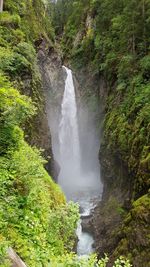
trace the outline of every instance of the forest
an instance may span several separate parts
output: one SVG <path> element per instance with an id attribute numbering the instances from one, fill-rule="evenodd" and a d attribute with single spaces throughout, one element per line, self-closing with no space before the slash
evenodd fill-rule
<path id="1" fill-rule="evenodd" d="M 131 267 L 150 267 L 150 193 L 149 189 L 150 181 L 150 0 L 144 0 L 47 0 L 0 0 L 0 7 L 0 267 L 14 266 L 7 255 L 8 248 L 12 248 L 25 263 L 29 267 L 95 267 Z M 78 257 L 75 250 L 76 242 L 76 230 L 79 218 L 79 205 L 67 201 L 65 195 L 60 187 L 54 180 L 52 170 L 48 170 L 47 165 L 49 161 L 53 164 L 53 152 L 44 152 L 46 145 L 41 145 L 41 134 L 39 130 L 41 123 L 45 118 L 45 102 L 43 90 L 43 83 L 38 54 L 44 47 L 47 58 L 53 50 L 61 59 L 62 64 L 70 67 L 77 74 L 84 72 L 88 78 L 94 80 L 95 87 L 85 93 L 92 95 L 96 93 L 104 104 L 104 116 L 102 124 L 102 139 L 99 143 L 99 158 L 103 179 L 104 188 L 103 203 L 103 217 L 107 220 L 110 207 L 111 221 L 113 222 L 113 215 L 119 212 L 119 224 L 114 224 L 114 229 L 107 236 L 110 247 L 105 244 L 102 249 L 86 258 Z M 116 169 L 119 165 L 124 166 L 126 171 L 124 177 L 118 176 L 116 179 Z M 105 85 L 101 96 L 98 84 L 102 79 Z M 111 173 L 113 168 L 115 173 L 112 179 L 106 176 L 105 172 Z M 109 229 L 105 229 L 104 240 Z M 113 196 L 118 192 L 118 198 Z M 99 221 L 97 227 L 100 231 Z"/>

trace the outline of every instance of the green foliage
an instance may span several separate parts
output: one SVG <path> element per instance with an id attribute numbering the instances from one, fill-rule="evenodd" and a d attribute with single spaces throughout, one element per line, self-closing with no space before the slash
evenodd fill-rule
<path id="1" fill-rule="evenodd" d="M 149 174 L 148 176 L 149 169 L 148 165 L 144 165 L 144 163 L 148 157 L 149 149 L 146 154 L 145 148 L 148 147 L 150 140 L 149 131 L 150 113 L 150 107 L 149 103 L 150 95 L 150 88 L 149 84 L 142 84 L 140 80 L 137 77 L 132 80 L 132 86 L 128 87 L 128 90 L 125 94 L 124 100 L 119 106 L 115 104 L 116 102 L 116 95 L 110 103 L 113 107 L 113 111 L 109 111 L 105 119 L 105 137 L 109 142 L 109 146 L 115 151 L 116 147 L 117 147 L 124 161 L 129 163 L 128 164 L 129 169 L 135 172 L 137 179 L 135 180 L 136 186 L 136 192 L 139 192 L 143 190 L 147 191 L 149 184 Z M 117 93 L 119 99 L 120 92 Z"/>
<path id="2" fill-rule="evenodd" d="M 11 50 L 10 49 L 1 47 L 0 50 L 0 54 L 1 60 L 0 65 L 0 69 L 6 73 L 7 73 L 12 76 L 14 75 L 16 76 L 20 74 L 27 73 L 28 73 L 31 67 L 31 65 L 27 59 L 23 56 L 22 55 Z"/>
<path id="3" fill-rule="evenodd" d="M 128 188 L 131 193 L 131 199 L 135 200 L 148 193 L 150 182 L 150 45 L 149 47 L 150 39 L 150 0 L 95 0 L 87 1 L 83 0 L 65 1 L 58 0 L 56 5 L 60 5 L 62 2 L 73 12 L 67 11 L 67 17 L 63 21 L 62 47 L 64 54 L 64 58 L 70 60 L 74 68 L 86 70 L 90 76 L 100 77 L 107 82 L 107 92 L 103 95 L 107 95 L 106 112 L 104 123 L 104 131 L 103 146 L 109 155 L 122 161 L 127 168 L 131 182 L 123 180 L 124 184 L 129 183 Z M 134 264 L 138 266 L 137 260 L 140 266 L 144 267 L 148 265 L 147 260 L 149 252 L 149 242 L 138 239 L 137 236 L 143 236 L 147 241 L 147 228 L 148 222 L 143 218 L 147 218 L 148 205 L 140 203 L 139 208 L 142 220 L 139 220 L 139 215 L 135 207 L 129 216 L 130 218 L 130 225 L 125 230 L 126 234 L 117 247 L 118 253 L 113 255 L 117 256 L 126 254 L 130 259 L 134 260 Z M 116 205 L 114 207 L 120 214 L 125 216 L 124 210 Z M 122 266 L 121 262 L 123 259 L 116 261 L 116 266 Z M 91 94 L 94 95 L 94 88 Z M 108 185 L 110 191 L 111 184 Z M 106 165 L 108 164 L 106 159 Z M 138 220 L 140 221 L 138 226 Z"/>
<path id="4" fill-rule="evenodd" d="M 130 76 L 131 78 L 132 76 L 136 70 L 135 66 L 133 65 L 135 65 L 134 58 L 132 54 L 130 56 L 129 54 L 124 56 L 121 59 L 120 63 L 118 65 L 118 83 L 123 82 L 128 82 Z"/>
<path id="5" fill-rule="evenodd" d="M 149 32 L 150 28 L 148 23 L 149 19 L 150 6 L 149 1 L 103 1 L 99 0 L 95 1 L 87 1 L 87 3 L 84 1 L 74 1 L 69 3 L 72 5 L 72 14 L 68 13 L 68 19 L 65 23 L 62 41 L 64 53 L 65 57 L 71 59 L 74 67 L 79 69 L 85 66 L 90 69 L 90 73 L 103 75 L 107 82 L 109 89 L 109 94 L 107 104 L 107 113 L 105 119 L 105 126 L 104 137 L 109 149 L 113 150 L 115 155 L 116 147 L 119 155 L 128 165 L 128 170 L 135 174 L 134 180 L 136 193 L 147 192 L 149 185 L 149 157 L 147 153 L 144 160 L 143 148 L 148 146 L 150 141 L 149 136 L 149 125 L 150 121 L 149 112 L 149 102 L 150 96 L 149 77 Z M 64 2 L 67 6 L 67 1 Z"/>
<path id="6" fill-rule="evenodd" d="M 31 101 L 28 97 L 20 95 L 18 91 L 14 89 L 5 77 L 1 75 L 0 80 L 0 96 L 1 100 L 0 105 L 1 115 L 0 124 L 2 130 L 0 134 L 0 146 L 1 150 L 0 159 L 0 230 L 1 234 L 0 239 L 0 263 L 3 266 L 9 266 L 5 257 L 5 252 L 8 246 L 13 247 L 16 252 L 22 257 L 29 266 L 47 266 L 51 256 L 62 255 L 71 251 L 74 245 L 75 229 L 79 218 L 78 213 L 78 207 L 72 203 L 66 204 L 64 196 L 59 187 L 51 179 L 43 166 L 45 162 L 36 148 L 32 148 L 24 141 L 23 132 L 20 127 L 26 119 L 35 114 L 35 109 Z"/>
<path id="7" fill-rule="evenodd" d="M 113 267 L 132 267 L 132 265 L 130 263 L 128 259 L 127 261 L 124 257 L 120 257 L 120 258 L 116 260 Z"/>
<path id="8" fill-rule="evenodd" d="M 36 106 L 40 111 L 42 108 L 41 81 L 37 59 L 36 49 L 38 49 L 38 45 L 45 39 L 47 43 L 52 43 L 49 38 L 53 39 L 53 30 L 51 24 L 51 19 L 48 15 L 50 8 L 50 4 L 46 1 L 39 0 L 31 1 L 24 0 L 20 2 L 20 1 L 6 0 L 4 3 L 4 11 L 0 15 L 0 71 L 9 77 L 11 81 L 14 81 L 15 86 L 21 91 L 26 94 L 31 96 L 34 102 L 36 102 Z"/>
<path id="9" fill-rule="evenodd" d="M 149 25 L 150 17 L 149 12 L 150 8 L 148 0 L 142 1 L 123 1 L 81 0 L 59 1 L 55 4 L 40 0 L 29 1 L 25 0 L 4 0 L 4 11 L 0 15 L 0 70 L 3 74 L 0 78 L 0 109 L 1 113 L 0 124 L 1 129 L 0 136 L 0 228 L 1 232 L 0 239 L 0 266 L 10 266 L 6 256 L 6 250 L 11 245 L 29 266 L 41 266 L 88 267 L 98 266 L 105 267 L 108 261 L 107 257 L 98 261 L 95 255 L 87 258 L 79 258 L 75 255 L 70 253 L 74 244 L 75 231 L 78 219 L 78 207 L 72 203 L 66 204 L 65 198 L 60 189 L 52 180 L 43 167 L 45 163 L 38 150 L 29 146 L 24 140 L 23 125 L 28 122 L 29 118 L 34 115 L 36 110 L 30 99 L 20 94 L 8 81 L 4 75 L 8 75 L 21 90 L 22 78 L 27 75 L 31 80 L 31 85 L 32 96 L 39 101 L 39 87 L 40 81 L 36 58 L 35 44 L 40 43 L 43 38 L 54 41 L 54 28 L 60 35 L 64 29 L 62 44 L 65 56 L 70 57 L 78 68 L 86 65 L 96 74 L 101 73 L 107 80 L 111 88 L 107 106 L 107 115 L 105 121 L 105 139 L 109 144 L 109 148 L 114 154 L 117 146 L 119 153 L 130 169 L 136 175 L 136 193 L 147 192 L 150 166 L 149 133 L 150 112 L 148 99 L 150 99 L 149 76 Z M 147 197 L 133 204 L 133 209 L 128 219 L 127 228 L 131 217 L 142 219 L 141 226 L 147 215 L 147 208 L 149 203 Z M 127 267 L 131 266 L 128 261 L 121 257 L 114 263 L 115 267 L 123 266 Z M 120 255 L 128 247 L 126 236 L 120 241 Z M 123 213 L 122 208 L 116 204 L 116 212 Z M 53 16 L 53 27 L 51 21 L 49 15 Z M 95 104 L 95 98 L 92 98 L 93 108 Z M 128 235 L 131 231 L 125 229 Z"/>
<path id="10" fill-rule="evenodd" d="M 150 230 L 148 226 L 150 207 L 150 198 L 149 194 L 146 194 L 139 198 L 138 200 L 134 201 L 131 209 L 127 216 L 125 218 L 122 225 L 121 234 L 122 235 L 118 236 L 119 240 L 120 240 L 116 250 L 115 249 L 114 256 L 117 257 L 121 254 L 125 255 L 133 262 L 133 266 L 138 262 L 139 266 L 149 266 L 149 249 L 150 241 L 149 237 L 150 233 Z"/>
<path id="11" fill-rule="evenodd" d="M 79 257 L 78 257 L 74 254 L 68 254 L 64 256 L 63 257 L 53 258 L 52 257 L 50 266 L 57 267 L 57 266 L 68 267 L 101 267 L 106 267 L 106 264 L 104 263 L 108 262 L 108 259 L 106 255 L 106 258 L 99 261 L 99 264 L 96 255 L 87 256 Z"/>
<path id="12" fill-rule="evenodd" d="M 19 145 L 19 141 L 23 134 L 21 130 L 18 126 L 19 125 L 35 113 L 35 109 L 31 102 L 31 99 L 29 99 L 25 96 L 21 96 L 18 91 L 11 87 L 11 85 L 4 76 L 0 76 L 0 97 L 1 101 L 0 103 L 1 117 L 0 124 L 1 128 L 0 139 L 0 153 L 1 155 L 7 152 L 15 147 Z"/>
<path id="13" fill-rule="evenodd" d="M 123 64 L 126 64 L 126 68 L 131 68 L 130 56 L 134 59 L 135 55 L 141 56 L 149 51 L 149 27 L 148 23 L 150 6 L 148 1 L 127 1 L 107 1 L 103 1 L 99 0 L 95 1 L 83 1 L 73 1 L 72 6 L 72 13 L 68 15 L 68 19 L 65 25 L 65 31 L 63 36 L 64 44 L 69 45 L 69 49 L 63 47 L 66 54 L 70 48 L 71 50 L 69 56 L 73 57 L 74 61 L 74 55 L 80 48 L 84 50 L 80 58 L 87 58 L 88 54 L 88 61 L 86 62 L 90 67 L 92 64 L 96 72 L 103 70 L 108 79 L 112 79 L 117 71 L 117 65 L 118 63 L 123 70 Z M 87 34 L 88 29 L 94 32 L 91 38 L 91 43 L 87 43 L 89 38 Z M 78 47 L 73 47 L 79 31 L 81 35 L 78 41 Z M 74 26 L 74 35 L 70 35 L 72 26 Z M 84 49 L 84 44 L 86 40 L 87 44 L 87 49 Z M 87 23 L 90 17 L 92 23 Z M 82 60 L 82 67 L 86 63 Z M 133 72 L 136 66 L 136 64 L 132 68 Z M 134 9 L 135 10 L 134 14 L 130 11 Z M 142 16 L 142 21 L 140 24 L 140 19 Z M 67 4 L 67 1 L 63 1 Z"/>
<path id="14" fill-rule="evenodd" d="M 22 55 L 23 56 L 31 63 L 35 60 L 36 53 L 35 50 L 31 44 L 25 42 L 21 42 L 17 45 L 18 46 L 14 48 L 14 51 Z"/>
<path id="15" fill-rule="evenodd" d="M 44 37 L 50 42 L 50 40 L 54 39 L 54 34 L 53 29 L 51 25 L 51 19 L 48 15 L 50 8 L 50 4 L 46 0 L 45 4 L 42 0 L 28 1 L 26 0 L 14 2 L 13 0 L 5 0 L 4 3 L 4 11 L 0 15 L 0 52 L 0 56 L 1 60 L 0 63 L 0 69 L 6 73 L 12 76 L 13 80 L 17 78 L 21 75 L 34 73 L 35 69 L 36 54 L 34 48 L 34 42 Z"/>
<path id="16" fill-rule="evenodd" d="M 32 97 L 37 101 L 39 106 L 41 101 L 39 94 L 40 80 L 36 57 L 36 52 L 34 46 L 34 42 L 43 37 L 47 39 L 53 37 L 53 33 L 49 17 L 46 16 L 49 7 L 47 3 L 40 0 L 32 1 L 19 1 L 7 0 L 3 2 L 5 11 L 0 14 L 0 31 L 1 35 L 0 42 L 0 100 L 0 109 L 1 113 L 0 122 L 0 223 L 0 266 L 9 266 L 6 253 L 8 247 L 12 247 L 29 266 L 48 266 L 51 257 L 59 256 L 68 253 L 73 249 L 75 237 L 75 231 L 79 217 L 78 212 L 78 207 L 72 203 L 66 204 L 65 198 L 58 185 L 54 183 L 45 170 L 43 166 L 46 162 L 41 156 L 41 153 L 35 148 L 30 147 L 24 140 L 24 136 L 23 127 L 35 113 L 36 109 L 30 98 L 20 94 L 12 85 L 6 77 L 7 74 L 21 90 L 25 74 L 31 79 L 31 85 Z"/>
<path id="17" fill-rule="evenodd" d="M 6 26 L 8 27 L 12 26 L 10 27 L 15 28 L 19 26 L 21 20 L 19 15 L 16 14 L 12 15 L 8 12 L 2 12 L 0 15 L 0 25 Z"/>
<path id="18" fill-rule="evenodd" d="M 32 1 L 23 0 L 21 2 L 17 0 L 14 4 L 14 0 L 6 0 L 4 3 L 4 10 L 8 10 L 7 11 L 2 13 L 2 17 L 7 17 L 5 20 L 11 23 L 11 16 L 20 16 L 21 18 L 19 25 L 20 29 L 25 33 L 27 39 L 30 39 L 30 41 L 36 40 L 43 35 L 44 36 L 48 38 L 53 38 L 54 34 L 53 29 L 51 25 L 51 20 L 50 16 L 48 16 L 50 8 L 50 3 L 47 1 L 38 0 Z"/>
<path id="19" fill-rule="evenodd" d="M 145 79 L 149 79 L 150 77 L 149 75 L 150 71 L 150 56 L 148 55 L 145 56 L 141 59 L 140 64 L 142 72 L 142 74 Z"/>
<path id="20" fill-rule="evenodd" d="M 56 267 L 60 266 L 65 267 L 107 267 L 107 263 L 109 262 L 109 259 L 106 254 L 105 256 L 106 257 L 99 260 L 97 259 L 96 255 L 94 255 L 78 257 L 74 254 L 67 254 L 67 255 L 60 257 L 51 258 L 50 265 L 50 267 Z M 118 258 L 120 259 L 117 259 L 112 267 L 132 267 L 132 266 L 126 258 L 122 257 Z"/>

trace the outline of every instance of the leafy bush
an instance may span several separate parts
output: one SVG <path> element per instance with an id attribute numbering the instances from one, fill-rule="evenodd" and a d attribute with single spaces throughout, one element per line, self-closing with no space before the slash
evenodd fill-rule
<path id="1" fill-rule="evenodd" d="M 1 151 L 0 158 L 0 229 L 2 237 L 0 241 L 1 255 L 4 261 L 5 258 L 4 247 L 12 246 L 15 250 L 26 262 L 30 266 L 42 266 L 42 264 L 48 264 L 51 255 L 61 255 L 73 249 L 76 225 L 79 218 L 78 213 L 78 208 L 72 203 L 66 205 L 65 198 L 58 185 L 56 185 L 46 171 L 43 166 L 45 162 L 36 148 L 32 148 L 23 140 L 23 132 L 20 127 L 24 121 L 35 113 L 35 109 L 31 101 L 28 97 L 20 95 L 18 91 L 14 89 L 4 76 L 0 76 L 0 93 L 1 103 L 0 101 L 1 116 L 0 125 L 1 123 L 0 144 Z"/>
<path id="2" fill-rule="evenodd" d="M 14 27 L 18 27 L 20 23 L 20 16 L 16 14 L 12 15 L 10 13 L 6 12 L 2 12 L 0 15 L 0 25 L 4 25 Z"/>
<path id="3" fill-rule="evenodd" d="M 134 73 L 135 69 L 134 63 L 135 64 L 134 60 L 134 56 L 130 54 L 123 56 L 118 65 L 118 78 L 119 82 L 120 82 L 124 81 L 129 80 L 129 76 L 131 78 Z"/>
<path id="4" fill-rule="evenodd" d="M 23 56 L 31 63 L 33 63 L 35 60 L 36 54 L 35 50 L 31 44 L 25 42 L 21 42 L 17 45 L 18 46 L 14 48 L 14 51 Z"/>
<path id="5" fill-rule="evenodd" d="M 97 259 L 96 255 L 84 256 L 78 257 L 74 254 L 67 254 L 60 257 L 57 257 L 51 258 L 50 263 L 50 267 L 56 267 L 60 266 L 65 267 L 102 267 L 107 267 L 107 263 L 109 262 L 109 259 L 106 254 L 105 256 L 106 257 L 99 260 Z M 126 258 L 122 257 L 121 257 L 115 261 L 112 267 L 132 267 L 132 266 Z"/>
<path id="6" fill-rule="evenodd" d="M 24 56 L 21 55 L 12 51 L 12 50 L 6 48 L 2 48 L 1 46 L 0 50 L 0 54 L 1 60 L 0 65 L 0 69 L 5 72 L 10 74 L 11 75 L 19 75 L 21 73 L 29 72 L 31 65 Z"/>
<path id="7" fill-rule="evenodd" d="M 114 267 L 132 267 L 132 266 L 129 261 L 130 260 L 125 259 L 124 257 L 120 257 L 120 258 L 116 260 L 113 266 Z"/>
<path id="8" fill-rule="evenodd" d="M 1 125 L 0 142 L 0 148 L 1 154 L 5 153 L 9 150 L 11 150 L 14 146 L 14 148 L 19 145 L 19 140 L 23 137 L 23 133 L 22 131 L 18 126 L 35 113 L 35 109 L 30 99 L 25 96 L 21 96 L 18 91 L 11 87 L 11 85 L 4 76 L 0 76 L 0 96 L 1 100 L 0 104 L 1 116 L 0 127 Z"/>

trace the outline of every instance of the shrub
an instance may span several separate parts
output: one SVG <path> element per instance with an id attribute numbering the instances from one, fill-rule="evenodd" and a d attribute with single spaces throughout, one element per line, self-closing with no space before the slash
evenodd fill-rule
<path id="1" fill-rule="evenodd" d="M 16 14 L 12 15 L 8 12 L 2 12 L 0 15 L 0 25 L 4 25 L 14 27 L 18 27 L 20 23 L 20 16 Z"/>
<path id="2" fill-rule="evenodd" d="M 20 42 L 14 49 L 15 52 L 21 55 L 25 58 L 31 63 L 33 63 L 35 60 L 36 54 L 35 50 L 31 44 L 24 42 Z"/>

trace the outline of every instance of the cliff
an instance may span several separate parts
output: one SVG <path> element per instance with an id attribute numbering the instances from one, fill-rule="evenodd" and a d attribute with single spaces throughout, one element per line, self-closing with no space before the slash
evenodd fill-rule
<path id="1" fill-rule="evenodd" d="M 5 1 L 4 2 L 4 10 L 0 15 L 0 29 L 1 33 L 0 44 L 0 109 L 1 113 L 0 124 L 1 131 L 0 132 L 0 266 L 11 266 L 7 253 L 10 246 L 28 266 L 48 266 L 51 258 L 56 259 L 58 255 L 62 256 L 71 251 L 74 245 L 74 239 L 78 216 L 78 208 L 73 204 L 67 204 L 63 193 L 59 187 L 49 175 L 44 166 L 48 169 L 50 174 L 54 173 L 53 166 L 53 160 L 50 131 L 47 116 L 45 104 L 45 97 L 43 89 L 38 58 L 39 46 L 45 40 L 48 47 L 52 47 L 53 37 L 53 32 L 50 20 L 46 15 L 49 10 L 47 4 L 40 0 L 34 1 Z M 50 159 L 51 167 L 45 159 Z"/>
<path id="2" fill-rule="evenodd" d="M 149 26 L 148 24 L 150 7 L 148 2 L 136 1 L 125 2 L 121 1 L 96 1 L 92 2 L 78 1 L 77 5 L 72 6 L 68 4 L 68 16 L 64 24 L 64 30 L 62 38 L 62 48 L 64 52 L 64 58 L 70 61 L 76 73 L 80 73 L 77 78 L 81 84 L 90 95 L 96 94 L 100 96 L 99 103 L 99 113 L 104 113 L 103 134 L 99 156 L 104 186 L 103 198 L 102 202 L 95 212 L 96 213 L 94 221 L 96 245 L 96 249 L 100 256 L 105 252 L 111 255 L 112 260 L 121 253 L 129 258 L 135 267 L 140 267 L 149 266 L 149 229 L 148 225 L 149 217 L 149 183 L 150 179 L 149 164 L 149 127 L 150 123 L 149 110 L 150 105 L 149 54 L 148 38 Z M 130 12 L 134 7 L 135 13 Z M 139 22 L 142 17 L 142 23 Z"/>

